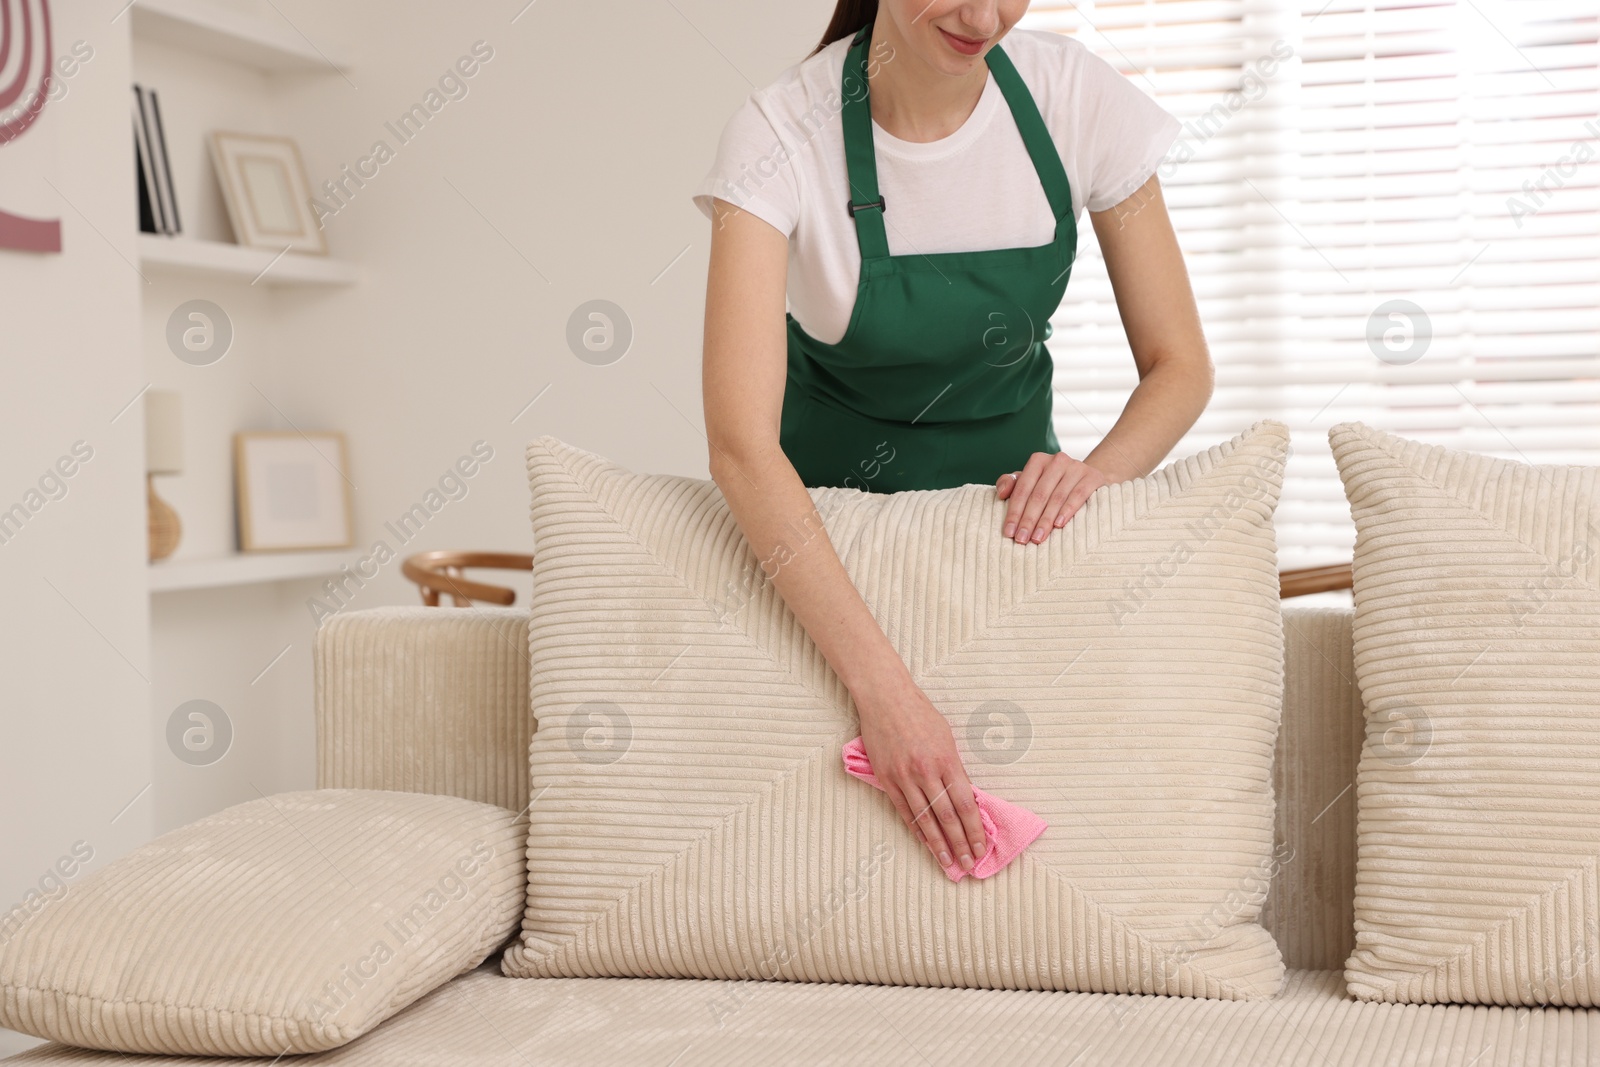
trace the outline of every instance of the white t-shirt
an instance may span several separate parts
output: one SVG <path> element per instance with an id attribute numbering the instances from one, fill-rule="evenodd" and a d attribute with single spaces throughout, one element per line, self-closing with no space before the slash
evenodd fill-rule
<path id="1" fill-rule="evenodd" d="M 714 165 L 692 195 L 703 213 L 713 219 L 711 197 L 721 198 L 759 217 L 789 237 L 787 306 L 804 331 L 823 343 L 838 343 L 849 322 L 857 288 L 860 252 L 848 201 L 842 122 L 841 73 L 850 38 L 844 38 L 783 72 L 772 85 L 752 93 L 724 127 Z M 1055 223 L 1042 186 L 998 82 L 991 72 L 975 110 L 955 133 L 934 142 L 906 142 L 871 124 L 890 255 L 998 249 L 1049 243 Z M 1057 33 L 1013 27 L 999 43 L 1015 66 L 1050 131 L 1071 184 L 1074 215 L 1111 208 L 1139 189 L 1159 165 L 1182 125 L 1126 77 L 1073 38 Z M 868 52 L 869 66 L 894 62 L 887 52 Z"/>

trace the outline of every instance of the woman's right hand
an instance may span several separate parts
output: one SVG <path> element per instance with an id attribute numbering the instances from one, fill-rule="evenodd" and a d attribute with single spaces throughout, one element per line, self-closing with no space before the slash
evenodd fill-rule
<path id="1" fill-rule="evenodd" d="M 881 691 L 854 696 L 861 723 L 862 742 L 874 774 L 901 818 L 943 866 L 953 860 L 968 872 L 985 853 L 986 843 L 978 807 L 948 723 L 906 672 L 897 672 Z"/>

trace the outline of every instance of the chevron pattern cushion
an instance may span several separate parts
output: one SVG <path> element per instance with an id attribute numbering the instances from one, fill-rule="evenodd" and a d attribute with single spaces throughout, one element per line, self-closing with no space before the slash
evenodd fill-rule
<path id="1" fill-rule="evenodd" d="M 329 789 L 274 794 L 241 803 L 172 831 L 73 883 L 32 911 L 0 915 L 0 1026 L 74 1045 L 126 1053 L 282 1057 L 334 1048 L 360 1036 L 436 987 L 475 967 L 514 934 L 524 895 L 526 825 L 519 812 L 452 797 L 375 790 Z"/>
<path id="2" fill-rule="evenodd" d="M 1422 443 L 1351 421 L 1331 427 L 1329 437 L 1357 528 L 1354 563 L 1354 668 L 1366 709 L 1367 732 L 1357 773 L 1359 803 L 1354 952 L 1345 965 L 1350 992 L 1365 1001 L 1600 1006 L 1600 533 L 1600 468 L 1520 463 Z"/>
<path id="3" fill-rule="evenodd" d="M 765 576 L 783 561 L 758 561 L 712 481 L 634 473 L 546 434 L 527 447 L 535 553 L 529 642 L 533 715 L 528 898 L 521 937 L 501 959 L 507 976 L 660 976 L 1151 993 L 1238 1000 L 1274 997 L 1285 975 L 1278 947 L 1256 920 L 1276 864 L 1271 764 L 1283 690 L 1283 639 L 1273 522 L 1289 440 L 1285 424 L 1264 419 L 1232 439 L 1138 479 L 1102 487 L 1042 545 L 1017 545 L 999 533 L 1006 506 L 990 484 L 874 495 L 854 488 L 809 489 L 821 523 L 796 516 L 784 555 L 827 539 L 920 686 L 949 718 L 974 784 L 1042 815 L 1049 827 L 1018 859 L 990 879 L 951 882 L 878 792 L 846 774 L 839 753 L 859 732 L 853 700 Z"/>

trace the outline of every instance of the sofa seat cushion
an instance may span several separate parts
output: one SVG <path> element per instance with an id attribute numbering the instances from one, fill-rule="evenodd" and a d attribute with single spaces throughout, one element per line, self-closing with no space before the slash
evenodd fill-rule
<path id="1" fill-rule="evenodd" d="M 1349 998 L 1340 972 L 1291 970 L 1279 997 L 1262 1001 L 1226 1001 L 1143 995 L 678 979 L 511 979 L 488 963 L 430 994 L 374 1031 L 339 1049 L 294 1059 L 295 1067 L 667 1067 L 746 1067 L 751 1064 L 856 1067 L 1173 1067 L 1422 1067 L 1471 1064 L 1475 1067 L 1556 1067 L 1600 1062 L 1600 1010 L 1384 1004 Z M 3 1062 L 54 1067 L 154 1067 L 174 1061 L 46 1046 Z M 271 1059 L 184 1059 L 182 1067 L 270 1067 Z"/>

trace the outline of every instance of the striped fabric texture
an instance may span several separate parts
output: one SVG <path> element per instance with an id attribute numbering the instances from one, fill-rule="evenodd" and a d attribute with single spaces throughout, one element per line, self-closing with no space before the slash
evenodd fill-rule
<path id="1" fill-rule="evenodd" d="M 521 809 L 529 798 L 528 609 L 482 606 L 445 610 L 395 606 L 365 609 L 327 620 L 317 632 L 319 786 L 330 788 L 392 789 L 453 795 Z M 1364 734 L 1362 707 L 1354 678 L 1351 607 L 1311 605 L 1293 599 L 1283 602 L 1285 695 L 1273 766 L 1279 856 L 1261 917 L 1291 969 L 1341 970 L 1352 950 L 1356 806 L 1355 773 Z M 455 754 L 459 748 L 477 753 L 471 763 Z"/>
<path id="2" fill-rule="evenodd" d="M 1139 479 L 1099 488 L 1070 522 L 1040 545 L 1018 545 L 999 534 L 1006 506 L 989 484 L 881 495 L 834 487 L 809 490 L 821 520 L 795 515 L 786 551 L 797 554 L 825 535 L 919 685 L 949 719 L 974 784 L 1042 815 L 1050 828 L 996 877 L 951 883 L 878 792 L 847 776 L 840 749 L 860 732 L 851 698 L 765 576 L 777 562 L 757 560 L 712 481 L 635 473 L 545 434 L 527 448 L 535 554 L 529 642 L 535 732 L 530 747 L 529 893 L 521 940 L 502 957 L 505 975 L 748 978 L 990 988 L 1135 992 L 1243 1000 L 1275 996 L 1285 976 L 1279 949 L 1257 920 L 1275 862 L 1272 760 L 1283 694 L 1283 643 L 1272 520 L 1289 439 L 1283 423 L 1262 419 L 1237 437 Z"/>
<path id="3" fill-rule="evenodd" d="M 523 900 L 525 819 L 513 811 L 456 798 L 364 790 L 320 790 L 281 793 L 236 805 L 158 838 L 85 877 L 22 921 L 0 926 L 0 1026 L 88 1048 L 126 1052 L 269 1057 L 329 1049 L 356 1038 L 442 983 L 472 969 L 514 934 Z"/>
<path id="4" fill-rule="evenodd" d="M 1341 970 L 1354 947 L 1353 908 L 1357 810 L 1355 776 L 1364 734 L 1363 711 L 1354 677 L 1352 649 L 1352 608 L 1343 605 L 1311 606 L 1292 599 L 1283 602 L 1285 653 L 1285 694 L 1273 768 L 1278 848 L 1274 874 L 1260 920 L 1276 940 L 1290 969 Z"/>
<path id="5" fill-rule="evenodd" d="M 446 794 L 520 811 L 528 803 L 528 747 L 533 726 L 529 711 L 526 608 L 475 604 L 451 610 L 417 606 L 393 606 L 342 613 L 326 619 L 317 629 L 314 653 L 318 786 Z"/>
<path id="6" fill-rule="evenodd" d="M 185 1059 L 183 1067 L 792 1067 L 1399 1067 L 1586 1067 L 1600 1062 L 1600 1010 L 1387 1004 L 1352 1000 L 1338 971 L 1289 971 L 1281 994 L 1272 1000 L 1226 1001 L 1158 996 L 765 982 L 650 979 L 506 979 L 489 964 L 433 992 L 368 1036 L 337 1049 L 301 1059 Z M 55 1044 L 5 1061 L 11 1067 L 180 1067 L 169 1059 L 86 1052 Z"/>
<path id="7" fill-rule="evenodd" d="M 1358 772 L 1359 812 L 1354 951 L 1345 966 L 1350 992 L 1361 999 L 1518 1005 L 1600 1005 L 1600 547 L 1600 468 L 1527 464 L 1424 444 L 1353 422 L 1334 425 L 1328 432 L 1357 528 L 1354 564 L 1354 660 L 1368 723 Z"/>

